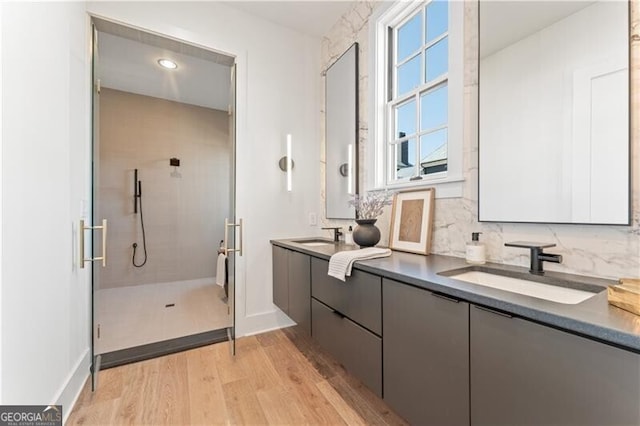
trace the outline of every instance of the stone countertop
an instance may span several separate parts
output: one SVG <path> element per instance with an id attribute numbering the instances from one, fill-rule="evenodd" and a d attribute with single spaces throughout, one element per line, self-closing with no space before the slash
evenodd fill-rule
<path id="1" fill-rule="evenodd" d="M 608 304 L 606 287 L 616 283 L 615 281 L 549 271 L 545 273 L 545 280 L 577 284 L 576 288 L 595 286 L 603 287 L 601 292 L 583 302 L 573 305 L 558 303 L 465 282 L 442 275 L 439 273 L 470 266 L 464 259 L 434 254 L 427 256 L 394 251 L 390 257 L 355 262 L 354 268 L 434 292 L 454 297 L 469 302 L 597 340 L 640 353 L 640 317 Z M 338 251 L 359 249 L 354 245 L 348 245 L 327 240 L 328 245 L 320 246 L 308 246 L 294 242 L 305 238 L 271 240 L 271 244 L 327 260 Z M 527 273 L 527 268 L 492 263 L 488 263 L 479 268 L 486 267 L 503 271 L 505 275 Z M 315 240 L 325 240 L 321 238 L 311 238 Z"/>

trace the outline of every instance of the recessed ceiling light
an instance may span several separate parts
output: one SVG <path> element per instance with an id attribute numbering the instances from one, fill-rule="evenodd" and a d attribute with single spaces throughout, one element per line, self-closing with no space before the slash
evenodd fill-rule
<path id="1" fill-rule="evenodd" d="M 168 59 L 162 58 L 164 59 L 160 59 L 157 61 L 159 65 L 167 69 L 176 69 L 178 66 L 175 62 L 169 59 Z"/>

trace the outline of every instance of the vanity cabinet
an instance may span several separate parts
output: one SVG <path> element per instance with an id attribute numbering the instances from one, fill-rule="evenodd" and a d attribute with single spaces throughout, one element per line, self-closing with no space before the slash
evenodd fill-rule
<path id="1" fill-rule="evenodd" d="M 310 304 L 311 292 L 311 269 L 310 264 L 311 260 L 310 256 L 302 253 L 273 246 L 273 302 L 294 321 L 298 324 L 300 328 L 311 335 L 311 308 Z"/>
<path id="2" fill-rule="evenodd" d="M 353 270 L 352 275 L 343 282 L 327 275 L 328 269 L 328 261 L 312 257 L 311 262 L 312 337 L 352 374 L 359 379 L 378 396 L 382 396 L 382 302 L 381 277 L 361 271 Z"/>
<path id="3" fill-rule="evenodd" d="M 383 279 L 383 324 L 384 346 L 383 352 L 384 400 L 412 424 L 435 425 L 469 425 L 469 312 L 469 303 L 387 279 Z"/>
<path id="4" fill-rule="evenodd" d="M 544 424 L 601 425 L 640 425 L 640 355 L 522 319 L 472 306 L 470 310 L 470 357 L 471 425 L 540 425 Z"/>
<path id="5" fill-rule="evenodd" d="M 274 302 L 295 321 L 311 333 L 313 339 L 365 385 L 412 424 L 441 425 L 640 425 L 640 354 L 581 336 L 542 324 L 488 308 L 427 289 L 447 289 L 425 280 L 422 288 L 378 275 L 357 269 L 343 282 L 328 275 L 328 260 L 273 245 Z M 593 316 L 603 323 L 605 315 L 610 315 L 612 325 L 618 316 L 592 304 Z M 394 271 L 393 278 L 402 277 L 401 272 Z"/>

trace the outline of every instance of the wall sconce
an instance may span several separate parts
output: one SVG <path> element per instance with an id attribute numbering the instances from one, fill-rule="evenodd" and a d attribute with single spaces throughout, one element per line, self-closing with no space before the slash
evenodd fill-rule
<path id="1" fill-rule="evenodd" d="M 353 144 L 348 144 L 347 149 L 348 150 L 347 155 L 347 163 L 344 163 L 339 166 L 339 174 L 343 177 L 347 178 L 347 193 L 352 196 L 354 192 L 353 189 L 354 185 L 353 174 L 353 159 L 354 155 L 353 150 Z"/>
<path id="2" fill-rule="evenodd" d="M 287 173 L 287 191 L 292 191 L 292 170 L 294 166 L 294 162 L 292 159 L 292 138 L 291 134 L 287 134 L 286 139 L 286 156 L 282 157 L 279 161 L 279 167 L 282 171 Z"/>

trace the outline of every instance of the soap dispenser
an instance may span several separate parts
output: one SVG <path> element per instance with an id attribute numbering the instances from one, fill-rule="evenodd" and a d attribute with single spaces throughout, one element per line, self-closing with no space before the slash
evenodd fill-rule
<path id="1" fill-rule="evenodd" d="M 486 262 L 485 245 L 479 242 L 479 236 L 482 232 L 473 232 L 471 242 L 467 244 L 466 249 L 466 259 L 467 263 L 474 264 L 483 264 Z"/>
<path id="2" fill-rule="evenodd" d="M 345 235 L 345 243 L 348 245 L 352 245 L 354 244 L 353 237 L 353 227 L 349 225 L 348 230 Z"/>

